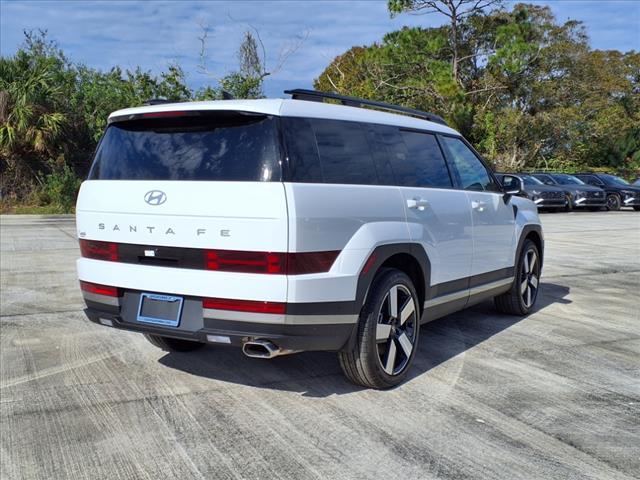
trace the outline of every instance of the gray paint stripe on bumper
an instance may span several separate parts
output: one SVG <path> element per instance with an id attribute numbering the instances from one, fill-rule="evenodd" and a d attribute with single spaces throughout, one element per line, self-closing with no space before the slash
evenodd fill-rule
<path id="1" fill-rule="evenodd" d="M 269 314 L 246 312 L 241 312 L 213 309 L 203 309 L 203 317 L 220 320 L 238 321 L 250 323 L 282 324 L 299 325 L 309 325 L 317 324 L 321 325 L 332 324 L 352 324 L 357 322 L 358 315 L 294 315 L 288 314 L 284 315 L 278 314 Z"/>

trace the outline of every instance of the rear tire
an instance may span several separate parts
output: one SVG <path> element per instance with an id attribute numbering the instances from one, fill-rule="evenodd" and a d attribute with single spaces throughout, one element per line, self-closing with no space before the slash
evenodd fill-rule
<path id="1" fill-rule="evenodd" d="M 535 243 L 530 240 L 525 240 L 520 256 L 516 265 L 516 273 L 513 284 L 508 292 L 494 298 L 494 302 L 497 310 L 502 313 L 521 316 L 530 313 L 536 301 L 539 289 L 539 283 L 541 268 L 539 251 Z"/>
<path id="2" fill-rule="evenodd" d="M 407 375 L 418 347 L 420 315 L 420 307 L 417 294 L 411 279 L 404 272 L 394 269 L 385 269 L 378 273 L 374 280 L 364 306 L 361 311 L 353 347 L 338 353 L 341 367 L 345 375 L 352 383 L 373 389 L 386 389 L 401 383 Z"/>
<path id="3" fill-rule="evenodd" d="M 612 211 L 616 211 L 620 210 L 621 206 L 621 201 L 620 197 L 616 194 L 611 194 L 607 195 L 607 210 Z"/>
<path id="4" fill-rule="evenodd" d="M 184 352 L 193 351 L 203 347 L 206 344 L 198 342 L 168 337 L 152 334 L 144 334 L 144 337 L 153 345 L 165 351 L 173 351 Z"/>

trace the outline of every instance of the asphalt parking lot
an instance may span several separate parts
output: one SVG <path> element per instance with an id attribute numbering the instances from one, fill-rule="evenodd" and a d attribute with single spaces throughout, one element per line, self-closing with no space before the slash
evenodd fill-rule
<path id="1" fill-rule="evenodd" d="M 546 260 L 537 312 L 523 319 L 497 315 L 487 303 L 426 325 L 421 331 L 421 346 L 409 382 L 389 392 L 369 391 L 350 386 L 343 378 L 334 353 L 306 353 L 267 361 L 245 358 L 239 350 L 212 346 L 194 353 L 165 353 L 153 347 L 140 335 L 97 326 L 86 321 L 75 274 L 75 258 L 79 255 L 73 217 L 0 216 L 1 247 L 0 392 L 1 479 L 266 478 L 306 479 L 551 478 L 599 479 L 636 478 L 640 473 L 640 212 L 623 211 L 542 215 L 546 238 Z"/>

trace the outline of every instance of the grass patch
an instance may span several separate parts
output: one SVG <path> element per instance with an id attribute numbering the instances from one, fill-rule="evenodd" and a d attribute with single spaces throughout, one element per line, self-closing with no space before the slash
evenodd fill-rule
<path id="1" fill-rule="evenodd" d="M 68 208 L 60 204 L 38 205 L 23 204 L 3 201 L 0 201 L 0 214 L 37 214 L 41 215 L 54 214 L 70 214 L 74 213 L 75 209 L 74 207 Z"/>

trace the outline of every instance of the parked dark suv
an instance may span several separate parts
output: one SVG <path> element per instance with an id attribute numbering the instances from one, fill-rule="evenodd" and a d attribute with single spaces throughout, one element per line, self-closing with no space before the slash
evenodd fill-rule
<path id="1" fill-rule="evenodd" d="M 564 191 L 560 188 L 546 185 L 536 178 L 528 174 L 513 174 L 497 173 L 496 175 L 505 188 L 510 188 L 512 185 L 505 185 L 505 180 L 503 177 L 516 176 L 522 180 L 523 184 L 523 196 L 531 200 L 537 205 L 538 209 L 547 209 L 560 210 L 566 208 L 567 202 Z"/>
<path id="2" fill-rule="evenodd" d="M 607 198 L 607 210 L 618 210 L 622 207 L 633 207 L 635 211 L 640 211 L 640 188 L 636 186 L 631 185 L 623 179 L 614 175 L 598 173 L 585 173 L 574 175 L 590 185 L 596 186 L 605 190 Z"/>
<path id="3" fill-rule="evenodd" d="M 572 175 L 557 173 L 532 173 L 532 175 L 544 183 L 545 185 L 554 186 L 562 189 L 567 197 L 567 211 L 576 208 L 586 208 L 592 211 L 597 211 L 606 206 L 606 196 L 605 191 L 601 188 L 587 184 L 578 178 Z"/>

